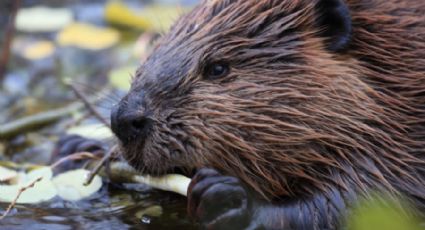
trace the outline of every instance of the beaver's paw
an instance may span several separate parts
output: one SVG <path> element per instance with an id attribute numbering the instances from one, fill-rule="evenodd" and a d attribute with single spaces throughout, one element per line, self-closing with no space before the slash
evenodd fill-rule
<path id="1" fill-rule="evenodd" d="M 189 186 L 188 193 L 188 209 L 189 215 L 201 223 L 204 228 L 209 229 L 244 229 L 249 223 L 251 217 L 249 208 L 250 204 L 248 197 L 247 192 L 236 177 L 223 176 L 213 169 L 201 169 L 193 178 Z"/>
<path id="2" fill-rule="evenodd" d="M 68 135 L 63 137 L 58 141 L 55 149 L 56 153 L 56 157 L 62 157 L 70 155 L 77 152 L 90 152 L 103 151 L 104 149 L 104 144 L 101 142 L 97 140 L 90 139 L 77 135 Z"/>

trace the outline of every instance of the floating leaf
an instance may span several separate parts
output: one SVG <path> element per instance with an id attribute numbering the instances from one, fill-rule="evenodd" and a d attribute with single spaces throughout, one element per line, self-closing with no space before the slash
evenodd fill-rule
<path id="1" fill-rule="evenodd" d="M 21 174 L 19 178 L 19 182 L 14 185 L 0 185 L 0 201 L 7 202 L 9 203 L 13 201 L 19 192 L 21 188 L 25 187 L 29 185 L 41 177 L 41 181 L 37 182 L 34 186 L 29 188 L 22 193 L 16 203 L 24 203 L 28 204 L 33 203 L 38 203 L 49 200 L 57 195 L 57 191 L 55 187 L 51 181 L 52 175 L 52 171 L 50 167 L 43 167 L 41 168 L 32 170 L 27 174 Z"/>
<path id="2" fill-rule="evenodd" d="M 0 182 L 5 182 L 11 183 L 13 182 L 9 182 L 14 180 L 16 181 L 18 177 L 18 173 L 16 171 L 0 166 Z"/>
<path id="3" fill-rule="evenodd" d="M 112 1 L 107 4 L 105 11 L 105 16 L 107 21 L 113 24 L 115 24 L 143 30 L 164 31 L 168 30 L 168 29 L 174 21 L 188 9 L 184 8 L 176 9 L 176 7 L 168 6 L 152 6 L 143 8 L 142 10 L 138 12 L 134 11 L 127 6 L 120 2 Z"/>
<path id="4" fill-rule="evenodd" d="M 113 137 L 113 134 L 109 127 L 104 126 L 106 125 L 100 124 L 90 124 L 86 125 L 83 125 L 70 128 L 67 132 L 67 134 L 72 135 L 79 135 L 90 139 L 94 139 L 101 140 Z"/>
<path id="5" fill-rule="evenodd" d="M 21 177 L 19 183 L 28 183 L 28 184 L 32 182 L 38 178 L 41 177 L 46 180 L 50 180 L 52 177 L 53 173 L 51 168 L 49 167 L 39 167 L 39 168 L 32 170 L 22 178 Z"/>
<path id="6" fill-rule="evenodd" d="M 50 32 L 59 30 L 67 25 L 73 21 L 72 11 L 68 9 L 62 8 L 32 7 L 34 8 L 23 8 L 19 10 L 16 19 L 16 28 L 21 31 L 32 32 Z"/>
<path id="7" fill-rule="evenodd" d="M 22 192 L 17 201 L 17 203 L 38 203 L 49 200 L 58 195 L 65 200 L 76 201 L 85 198 L 98 191 L 102 185 L 102 179 L 96 175 L 91 184 L 87 186 L 84 186 L 86 176 L 89 172 L 89 171 L 82 169 L 75 170 L 66 172 L 58 175 L 52 179 L 53 173 L 51 167 L 41 167 L 31 171 L 28 173 L 17 173 L 18 175 L 17 184 L 11 185 L 0 185 L 0 201 L 9 203 L 13 201 L 19 193 L 22 188 L 27 187 L 32 184 L 40 178 L 43 178 L 34 184 L 34 186 L 28 188 Z"/>
<path id="8" fill-rule="evenodd" d="M 118 42 L 120 37 L 119 33 L 115 30 L 110 28 L 105 28 L 97 27 L 92 25 L 81 23 L 73 23 L 65 28 L 58 34 L 57 41 L 61 46 L 73 46 L 84 49 L 96 50 L 100 50 L 108 48 L 112 46 Z"/>
<path id="9" fill-rule="evenodd" d="M 136 72 L 137 67 L 135 66 L 126 66 L 124 67 L 112 70 L 109 75 L 109 80 L 112 86 L 117 87 L 115 88 L 121 89 L 127 91 L 130 87 L 132 74 Z"/>
<path id="10" fill-rule="evenodd" d="M 42 59 L 52 55 L 55 49 L 55 48 L 52 42 L 48 41 L 39 41 L 32 44 L 31 43 L 28 47 L 27 46 L 23 52 L 23 56 L 28 59 L 33 60 Z"/>
<path id="11" fill-rule="evenodd" d="M 87 197 L 93 194 L 99 190 L 102 185 L 102 181 L 99 176 L 95 176 L 91 184 L 84 186 L 85 181 L 89 171 L 82 169 L 70 171 L 61 174 L 52 179 L 52 183 L 56 186 L 58 193 L 60 197 L 66 200 L 73 201 L 79 200 Z"/>

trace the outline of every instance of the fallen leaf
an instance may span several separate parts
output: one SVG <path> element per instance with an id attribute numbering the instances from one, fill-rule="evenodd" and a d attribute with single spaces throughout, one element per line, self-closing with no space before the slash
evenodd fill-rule
<path id="1" fill-rule="evenodd" d="M 178 8 L 171 6 L 167 6 L 157 5 L 145 7 L 138 11 L 131 10 L 131 8 L 120 2 L 114 1 L 110 1 L 107 5 L 105 9 L 105 14 L 106 20 L 110 23 L 137 29 L 145 30 L 149 30 L 163 32 L 168 30 L 169 28 L 179 16 L 183 15 L 190 8 Z"/>
<path id="2" fill-rule="evenodd" d="M 18 173 L 16 171 L 0 166 L 0 182 L 5 182 L 9 184 L 14 183 L 10 181 L 16 180 L 14 181 L 16 181 L 18 176 Z"/>
<path id="3" fill-rule="evenodd" d="M 32 44 L 31 43 L 28 47 L 27 46 L 23 52 L 23 56 L 28 59 L 33 60 L 42 59 L 51 56 L 54 52 L 55 48 L 52 42 L 48 41 L 39 41 Z"/>
<path id="4" fill-rule="evenodd" d="M 83 23 L 74 23 L 69 25 L 65 28 L 58 34 L 57 41 L 59 45 L 64 46 L 72 46 L 77 47 L 83 49 L 96 50 L 100 50 L 108 48 L 114 45 L 119 41 L 120 37 L 119 33 L 116 30 L 109 28 L 96 27 L 96 26 Z"/>
<path id="5" fill-rule="evenodd" d="M 19 176 L 19 180 L 17 184 L 13 185 L 0 185 L 0 201 L 9 203 L 13 201 L 19 192 L 21 188 L 25 187 L 32 183 L 36 180 L 41 177 L 42 179 L 34 185 L 34 187 L 29 188 L 22 193 L 16 203 L 25 204 L 30 204 L 43 202 L 51 199 L 57 195 L 57 191 L 55 187 L 51 181 L 52 175 L 52 171 L 50 167 L 40 167 L 42 168 L 35 169 L 31 171 L 27 174 L 22 174 Z"/>
<path id="6" fill-rule="evenodd" d="M 117 1 L 111 1 L 106 5 L 105 10 L 105 17 L 107 21 L 113 24 L 123 25 L 126 26 L 138 29 L 146 29 L 150 28 L 150 23 L 147 19 L 142 17 L 128 7 L 122 3 Z"/>
<path id="7" fill-rule="evenodd" d="M 16 28 L 21 31 L 30 32 L 51 32 L 59 30 L 67 25 L 73 21 L 73 15 L 71 10 L 63 8 L 34 7 L 30 8 L 23 8 L 19 10 L 16 19 Z"/>
<path id="8" fill-rule="evenodd" d="M 54 177 L 52 181 L 56 188 L 59 196 L 64 200 L 75 201 L 88 197 L 96 192 L 100 189 L 102 185 L 102 181 L 99 176 L 95 176 L 91 184 L 87 186 L 84 185 L 87 176 L 89 171 L 82 169 L 77 169 L 60 174 Z"/>
<path id="9" fill-rule="evenodd" d="M 103 140 L 106 139 L 113 137 L 113 134 L 109 127 L 104 126 L 106 125 L 100 124 L 90 124 L 86 125 L 82 125 L 73 127 L 67 130 L 67 134 L 70 135 L 78 135 L 91 139 Z"/>

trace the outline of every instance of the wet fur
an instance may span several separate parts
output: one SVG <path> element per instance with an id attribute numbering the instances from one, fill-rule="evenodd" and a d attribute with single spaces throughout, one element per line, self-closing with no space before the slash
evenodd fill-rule
<path id="1" fill-rule="evenodd" d="M 320 16 L 315 7 L 315 0 L 218 0 L 204 2 L 177 22 L 138 71 L 129 94 L 123 101 L 143 93 L 143 108 L 139 114 L 147 114 L 154 121 L 148 136 L 142 140 L 135 138 L 122 143 L 127 159 L 141 171 L 152 174 L 164 174 L 178 167 L 189 173 L 192 169 L 206 167 L 215 168 L 224 174 L 238 177 L 261 197 L 270 201 L 288 203 L 289 211 L 291 202 L 311 198 L 321 202 L 334 202 L 334 212 L 344 208 L 344 200 L 354 199 L 360 194 L 365 195 L 374 190 L 386 191 L 393 195 L 404 194 L 421 209 L 425 206 L 425 0 L 348 0 L 353 26 L 350 44 L 343 52 L 328 50 L 328 42 L 317 22 Z M 226 61 L 232 69 L 226 78 L 208 81 L 202 77 L 205 66 L 214 61 Z M 302 212 L 307 213 L 314 208 L 307 205 Z"/>

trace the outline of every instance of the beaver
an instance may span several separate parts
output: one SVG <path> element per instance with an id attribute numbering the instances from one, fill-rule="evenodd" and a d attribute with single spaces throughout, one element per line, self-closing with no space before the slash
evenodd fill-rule
<path id="1" fill-rule="evenodd" d="M 341 227 L 343 217 L 355 201 L 376 191 L 405 197 L 423 213 L 425 205 L 425 2 L 420 0 L 206 0 L 179 19 L 159 42 L 149 57 L 137 70 L 130 91 L 113 110 L 111 116 L 112 129 L 118 138 L 126 160 L 142 173 L 156 175 L 177 172 L 193 177 L 188 193 L 188 212 L 207 229 L 333 229 Z"/>

